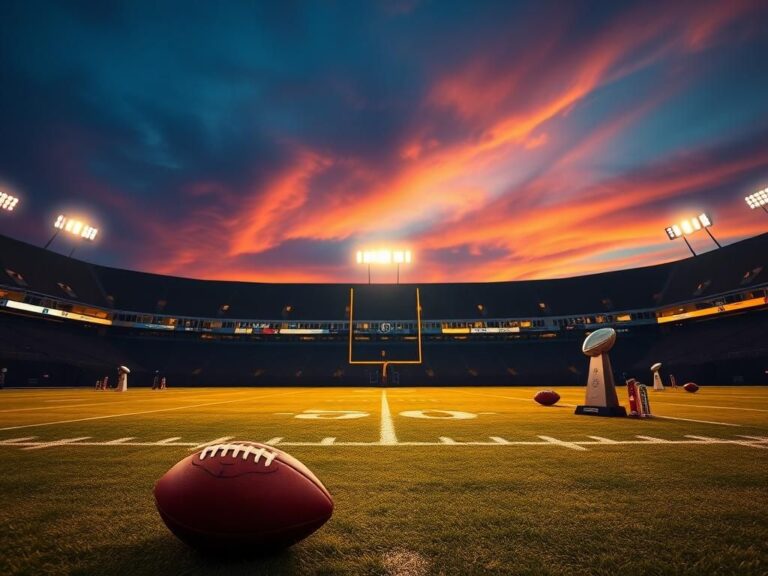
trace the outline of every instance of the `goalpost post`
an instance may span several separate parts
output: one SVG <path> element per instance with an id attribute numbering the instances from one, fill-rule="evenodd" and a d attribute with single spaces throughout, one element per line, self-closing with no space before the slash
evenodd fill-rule
<path id="1" fill-rule="evenodd" d="M 348 361 L 350 365 L 378 365 L 382 366 L 382 374 L 384 379 L 386 379 L 388 365 L 394 365 L 405 364 L 418 365 L 422 364 L 421 316 L 420 295 L 419 288 L 416 288 L 417 333 L 417 338 L 418 354 L 417 359 L 387 360 L 354 360 L 353 355 L 354 327 L 354 288 L 350 288 L 349 325 Z"/>

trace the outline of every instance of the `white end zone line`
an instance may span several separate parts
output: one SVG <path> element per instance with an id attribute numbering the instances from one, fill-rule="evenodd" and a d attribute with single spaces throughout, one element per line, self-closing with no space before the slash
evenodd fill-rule
<path id="1" fill-rule="evenodd" d="M 630 440 L 617 440 L 596 436 L 589 436 L 592 440 L 566 441 L 551 437 L 539 435 L 540 441 L 512 441 L 497 436 L 489 437 L 489 441 L 459 441 L 449 437 L 439 437 L 437 441 L 428 442 L 410 441 L 392 443 L 374 442 L 338 442 L 335 437 L 326 437 L 317 442 L 295 441 L 285 441 L 280 437 L 270 439 L 264 444 L 294 447 L 367 447 L 390 446 L 432 447 L 437 446 L 471 447 L 504 446 L 562 447 L 570 450 L 587 451 L 587 447 L 629 445 L 658 446 L 685 445 L 737 445 L 763 449 L 768 449 L 768 437 L 758 436 L 739 436 L 739 439 L 689 435 L 683 437 L 687 439 L 670 440 L 640 435 Z M 180 442 L 178 438 L 171 438 L 150 442 L 133 441 L 127 437 L 109 441 L 91 441 L 90 437 L 68 438 L 56 440 L 33 441 L 35 437 L 0 440 L 0 446 L 18 447 L 27 450 L 32 450 L 65 446 L 85 446 L 89 447 L 102 446 L 114 447 L 119 446 L 164 447 L 183 447 L 195 450 L 208 446 L 225 442 L 235 437 L 227 436 L 202 443 L 196 442 Z"/>

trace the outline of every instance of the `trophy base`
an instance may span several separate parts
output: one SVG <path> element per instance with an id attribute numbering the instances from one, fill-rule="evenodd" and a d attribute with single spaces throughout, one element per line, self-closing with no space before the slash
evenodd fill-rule
<path id="1" fill-rule="evenodd" d="M 580 415 L 587 415 L 609 417 L 626 417 L 627 415 L 625 407 L 621 406 L 590 406 L 580 405 L 576 407 L 575 414 Z"/>

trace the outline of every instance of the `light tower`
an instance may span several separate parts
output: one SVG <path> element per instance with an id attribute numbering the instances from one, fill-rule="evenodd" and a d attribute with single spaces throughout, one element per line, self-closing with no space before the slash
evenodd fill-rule
<path id="1" fill-rule="evenodd" d="M 55 232 L 45 245 L 44 248 L 48 248 L 61 231 L 68 233 L 75 237 L 81 238 L 90 242 L 94 241 L 99 231 L 98 229 L 90 225 L 79 219 L 73 218 L 60 214 L 54 223 Z M 71 258 L 77 246 L 74 246 L 69 255 Z"/>
<path id="2" fill-rule="evenodd" d="M 706 213 L 702 213 L 697 216 L 689 219 L 682 220 L 679 224 L 675 224 L 664 229 L 670 241 L 682 237 L 694 257 L 697 256 L 686 237 L 687 236 L 701 230 L 706 231 L 718 248 L 722 247 L 712 234 L 709 229 L 713 224 L 711 219 Z"/>
<path id="3" fill-rule="evenodd" d="M 399 284 L 401 264 L 405 265 L 413 263 L 412 251 L 409 249 L 366 249 L 356 251 L 356 263 L 367 265 L 368 275 L 368 284 L 371 284 L 371 265 L 380 265 L 387 266 L 392 264 L 396 264 L 397 271 L 396 278 L 396 283 Z"/>
<path id="4" fill-rule="evenodd" d="M 745 200 L 750 209 L 754 209 L 761 208 L 768 214 L 768 187 L 755 193 L 745 197 Z"/>
<path id="5" fill-rule="evenodd" d="M 2 191 L 0 191 L 0 210 L 8 212 L 13 212 L 19 202 L 19 198 Z"/>

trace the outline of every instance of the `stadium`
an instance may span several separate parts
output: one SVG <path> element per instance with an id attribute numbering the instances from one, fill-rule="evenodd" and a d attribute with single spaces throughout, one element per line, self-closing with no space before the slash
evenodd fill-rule
<path id="1" fill-rule="evenodd" d="M 0 29 L 0 127 L 0 333 L 0 575 L 426 575 L 766 575 L 768 567 L 768 144 L 765 6 L 749 2 L 616 3 L 440 3 L 388 0 L 366 3 L 8 3 Z"/>

